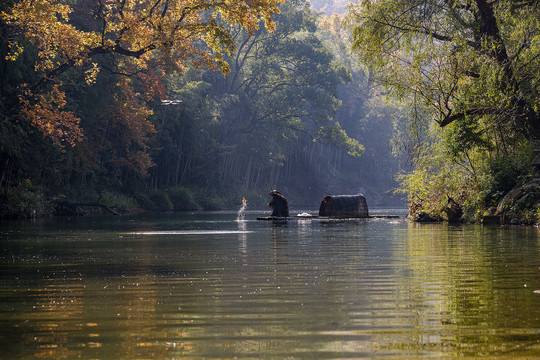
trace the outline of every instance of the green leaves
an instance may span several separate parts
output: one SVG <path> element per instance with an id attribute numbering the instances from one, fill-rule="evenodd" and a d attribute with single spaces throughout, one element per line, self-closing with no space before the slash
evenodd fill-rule
<path id="1" fill-rule="evenodd" d="M 325 127 L 320 129 L 318 134 L 317 140 L 322 141 L 335 146 L 341 149 L 346 150 L 349 155 L 356 157 L 360 157 L 363 153 L 365 151 L 365 147 L 358 142 L 358 140 L 349 137 L 345 131 L 341 128 L 340 124 L 336 122 L 331 126 Z"/>
<path id="2" fill-rule="evenodd" d="M 409 138 L 417 140 L 415 154 L 423 154 L 418 146 L 442 160 L 441 169 L 428 172 L 433 179 L 444 173 L 443 179 L 464 170 L 481 189 L 483 182 L 479 180 L 486 174 L 487 161 L 520 151 L 528 142 L 540 140 L 539 86 L 540 82 L 540 47 L 538 41 L 540 34 L 540 4 L 536 2 L 493 1 L 479 0 L 464 1 L 414 0 L 396 0 L 382 1 L 364 0 L 351 8 L 349 22 L 353 37 L 353 50 L 365 66 L 373 70 L 375 81 L 386 89 L 388 95 L 398 98 L 408 111 L 406 120 L 401 123 Z M 436 181 L 421 181 L 426 157 L 420 155 L 416 164 L 418 171 L 403 179 L 405 188 L 413 194 L 420 193 L 415 184 L 421 183 L 424 189 L 435 186 Z M 458 186 L 468 191 L 472 184 L 466 181 Z M 451 189 L 450 180 L 443 180 Z"/>
<path id="3" fill-rule="evenodd" d="M 298 0 L 282 4 L 280 14 L 275 16 L 276 27 L 273 33 L 261 28 L 250 36 L 247 32 L 234 28 L 228 29 L 237 43 L 237 50 L 222 59 L 231 66 L 227 77 L 210 71 L 199 73 L 189 72 L 181 79 L 170 77 L 169 92 L 175 95 L 170 98 L 182 98 L 182 103 L 176 107 L 160 109 L 158 118 L 164 117 L 160 138 L 161 147 L 158 157 L 156 173 L 159 177 L 158 183 L 173 186 L 190 183 L 205 184 L 211 181 L 214 186 L 228 188 L 267 188 L 286 167 L 289 175 L 304 165 L 305 159 L 316 161 L 312 149 L 324 149 L 328 152 L 359 156 L 365 150 L 357 140 L 350 138 L 334 117 L 341 104 L 338 98 L 338 87 L 350 80 L 351 76 L 346 68 L 334 61 L 334 56 L 325 46 L 316 32 L 318 28 L 318 18 L 307 6 L 306 2 Z M 313 177 L 310 169 L 304 169 L 302 175 Z M 317 158 L 331 158 L 330 153 Z M 297 181 L 299 185 L 305 178 Z"/>

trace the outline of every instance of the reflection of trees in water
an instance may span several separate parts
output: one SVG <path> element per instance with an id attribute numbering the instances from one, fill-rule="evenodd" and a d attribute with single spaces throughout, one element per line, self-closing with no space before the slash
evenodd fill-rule
<path id="1" fill-rule="evenodd" d="M 157 292 L 154 287 L 156 276 L 140 274 L 140 276 L 105 279 L 88 278 L 84 275 L 77 277 L 65 277 L 59 276 L 49 278 L 50 283 L 28 290 L 35 294 L 28 297 L 34 301 L 33 309 L 26 313 L 26 324 L 22 342 L 15 342 L 21 348 L 19 352 L 23 358 L 30 354 L 32 358 L 52 358 L 56 359 L 84 357 L 91 353 L 103 358 L 113 358 L 115 353 L 120 358 L 138 357 L 163 358 L 167 351 L 164 347 L 152 342 L 157 337 L 156 326 L 146 326 L 151 322 L 156 322 Z"/>
<path id="2" fill-rule="evenodd" d="M 5 349 L 12 358 L 73 358 L 78 356 L 100 358 L 164 358 L 283 357 L 306 355 L 336 357 L 375 356 L 389 353 L 414 357 L 421 355 L 459 357 L 501 353 L 532 358 L 539 353 L 540 296 L 532 291 L 540 289 L 538 229 L 435 225 L 392 225 L 387 222 L 366 221 L 330 224 L 310 223 L 264 224 L 260 231 L 215 236 L 143 238 L 84 244 L 83 248 L 63 249 L 54 258 L 40 257 L 41 263 L 21 274 L 18 283 L 12 282 L 13 296 L 3 299 L 2 308 L 15 307 L 17 312 L 3 312 L 14 347 Z M 250 223 L 232 225 L 242 231 L 250 229 Z M 70 257 L 78 260 L 70 265 L 58 265 Z M 21 269 L 30 265 L 26 258 L 17 265 Z M 93 255 L 85 259 L 80 255 L 85 251 Z M 36 268 L 41 276 L 35 279 Z"/>
<path id="3" fill-rule="evenodd" d="M 418 346 L 434 346 L 449 354 L 461 356 L 479 354 L 494 354 L 520 347 L 524 348 L 533 345 L 538 349 L 539 336 L 530 334 L 530 326 L 539 326 L 540 311 L 538 306 L 540 298 L 535 298 L 532 287 L 529 291 L 525 286 L 540 287 L 539 271 L 531 271 L 538 266 L 538 231 L 530 228 L 513 229 L 497 226 L 492 227 L 437 225 L 423 225 L 411 223 L 409 227 L 407 247 L 402 248 L 402 257 L 409 261 L 401 271 L 406 287 L 401 287 L 397 294 L 399 301 L 413 305 L 410 309 L 412 324 L 416 329 Z"/>
<path id="4" fill-rule="evenodd" d="M 247 239 L 247 223 L 243 220 L 244 219 L 240 220 L 237 219 L 238 229 L 240 231 L 239 236 L 239 248 L 244 258 L 244 260 L 247 255 L 248 248 Z"/>
<path id="5" fill-rule="evenodd" d="M 40 288 L 27 288 L 25 296 L 33 300 L 32 309 L 27 311 L 25 323 L 30 321 L 34 324 L 31 332 L 26 331 L 17 335 L 22 336 L 22 343 L 13 338 L 12 346 L 21 346 L 20 353 L 25 354 L 31 353 L 33 358 L 67 358 L 80 356 L 82 352 L 77 346 L 73 346 L 70 332 L 78 329 L 75 320 L 82 317 L 85 305 L 82 297 L 83 291 L 83 285 L 75 286 L 71 282 L 80 283 L 81 278 L 72 278 L 70 273 L 64 281 L 60 283 L 53 281 Z M 97 344 L 90 341 L 85 344 L 91 346 Z M 16 334 L 12 333 L 6 336 L 12 337 Z M 36 320 L 48 319 L 47 321 L 36 321 Z"/>
<path id="6" fill-rule="evenodd" d="M 287 264 L 288 250 L 288 244 L 290 235 L 289 230 L 290 232 L 288 221 L 273 221 L 269 228 L 270 234 L 271 248 L 271 252 L 272 264 L 276 265 L 281 264 Z"/>

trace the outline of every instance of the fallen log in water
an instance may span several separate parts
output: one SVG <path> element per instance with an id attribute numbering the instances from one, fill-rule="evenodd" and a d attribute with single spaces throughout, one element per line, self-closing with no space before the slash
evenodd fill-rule
<path id="1" fill-rule="evenodd" d="M 71 202 L 63 200 L 56 201 L 57 206 L 60 206 L 71 210 L 73 214 L 79 216 L 84 215 L 84 213 L 79 212 L 79 207 L 99 207 L 108 212 L 114 215 L 122 215 L 108 206 L 97 201 L 83 202 Z"/>

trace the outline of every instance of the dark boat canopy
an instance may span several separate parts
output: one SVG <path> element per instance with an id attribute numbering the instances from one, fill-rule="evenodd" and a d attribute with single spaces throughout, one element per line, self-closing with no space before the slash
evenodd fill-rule
<path id="1" fill-rule="evenodd" d="M 365 217 L 369 217 L 367 203 L 365 198 L 361 193 L 356 195 L 333 195 L 325 196 L 320 206 L 319 212 L 319 216 L 331 217 L 350 218 L 355 217 L 360 218 Z"/>

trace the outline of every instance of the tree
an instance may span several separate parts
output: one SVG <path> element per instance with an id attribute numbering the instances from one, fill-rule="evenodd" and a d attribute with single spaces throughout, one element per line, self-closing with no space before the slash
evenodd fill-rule
<path id="1" fill-rule="evenodd" d="M 387 192 L 396 186 L 395 177 L 399 170 L 401 158 L 392 151 L 391 141 L 393 132 L 392 113 L 395 109 L 381 95 L 382 89 L 373 82 L 372 72 L 365 70 L 351 50 L 352 40 L 351 34 L 347 27 L 346 18 L 333 13 L 333 15 L 320 18 L 318 36 L 322 39 L 326 47 L 331 50 L 334 55 L 351 73 L 351 82 L 339 85 L 339 98 L 343 102 L 336 115 L 336 120 L 340 123 L 347 134 L 361 142 L 366 149 L 361 157 L 340 156 L 337 169 L 341 176 L 341 187 L 350 188 L 349 192 L 362 191 L 369 197 L 372 204 L 377 204 L 377 200 L 386 201 L 390 200 Z"/>
<path id="2" fill-rule="evenodd" d="M 231 77 L 215 79 L 217 93 L 236 95 L 244 108 L 239 114 L 229 113 L 227 133 L 223 133 L 224 139 L 232 134 L 251 134 L 254 130 L 268 132 L 278 128 L 281 136 L 284 130 L 294 137 L 300 132 L 308 133 L 315 141 L 325 141 L 347 149 L 351 154 L 360 155 L 363 150 L 361 146 L 352 139 L 348 138 L 334 118 L 335 113 L 340 105 L 337 92 L 338 85 L 349 80 L 350 76 L 345 68 L 334 60 L 333 54 L 327 50 L 315 34 L 317 30 L 317 18 L 304 1 L 290 1 L 282 6 L 282 13 L 275 18 L 279 28 L 273 33 L 262 30 L 250 37 L 242 30 L 235 32 L 239 47 L 231 59 Z"/>
<path id="3" fill-rule="evenodd" d="M 298 168 L 295 157 L 303 158 L 302 154 L 312 145 L 322 143 L 358 155 L 364 150 L 358 141 L 347 136 L 334 117 L 340 104 L 337 91 L 339 84 L 349 81 L 349 73 L 334 58 L 317 37 L 317 15 L 308 8 L 306 1 L 290 1 L 280 6 L 280 14 L 275 16 L 276 28 L 272 33 L 262 28 L 250 34 L 236 25 L 230 31 L 239 46 L 230 56 L 224 58 L 230 65 L 229 77 L 208 70 L 198 77 L 190 72 L 185 79 L 176 79 L 170 82 L 171 98 L 183 100 L 176 106 L 161 107 L 161 112 L 167 119 L 160 128 L 160 142 L 168 145 L 161 148 L 156 172 L 160 179 L 157 183 L 175 186 L 190 183 L 215 188 L 220 186 L 229 189 L 268 189 L 269 183 L 294 183 L 279 175 L 289 174 Z M 302 179 L 296 178 L 298 185 L 308 176 L 303 172 Z"/>
<path id="4" fill-rule="evenodd" d="M 523 166 L 516 166 L 530 162 L 534 145 L 540 138 L 539 84 L 540 56 L 540 6 L 537 1 L 437 0 L 393 0 L 384 2 L 365 0 L 351 8 L 349 16 L 354 40 L 353 49 L 362 62 L 373 72 L 375 80 L 384 86 L 389 94 L 402 100 L 408 115 L 400 125 L 405 125 L 404 139 L 410 140 L 409 147 L 415 161 L 415 171 L 401 178 L 404 192 L 408 193 L 411 212 L 427 211 L 432 218 L 445 218 L 444 212 L 453 207 L 463 207 L 464 212 L 473 218 L 481 214 L 494 214 L 497 204 L 517 181 L 505 184 L 498 180 L 528 175 Z"/>
<path id="5" fill-rule="evenodd" d="M 62 87 L 61 75 L 74 68 L 84 72 L 86 82 L 90 84 L 95 81 L 99 68 L 97 59 L 112 54 L 117 56 L 111 71 L 128 76 L 137 74 L 159 65 L 173 66 L 182 72 L 188 64 L 207 67 L 227 72 L 229 67 L 222 57 L 234 49 L 234 41 L 226 26 L 232 24 L 243 26 L 250 32 L 257 30 L 261 18 L 271 30 L 274 25 L 270 17 L 278 10 L 277 4 L 283 0 L 212 1 L 208 0 L 124 0 L 120 1 L 94 0 L 70 5 L 58 0 L 22 0 L 14 3 L 8 11 L 2 13 L 4 28 L 12 39 L 8 59 L 16 60 L 27 46 L 26 41 L 36 48 L 35 76 L 32 83 L 22 84 L 18 104 L 20 117 L 25 119 L 59 146 L 73 145 L 81 139 L 82 133 L 78 118 L 70 111 L 65 110 L 66 102 Z M 78 19 L 85 19 L 84 23 L 75 25 L 70 17 L 75 7 Z"/>
<path id="6" fill-rule="evenodd" d="M 270 17 L 277 11 L 280 0 L 247 1 L 171 0 L 141 1 L 126 0 L 122 1 L 100 0 L 79 1 L 13 0 L 0 3 L 0 173 L 0 185 L 6 193 L 25 177 L 55 193 L 76 190 L 80 195 L 89 196 L 97 189 L 115 189 L 141 181 L 153 164 L 151 143 L 156 131 L 152 121 L 153 105 L 166 97 L 163 84 L 167 71 L 183 72 L 189 67 L 206 67 L 226 73 L 229 65 L 222 58 L 234 48 L 234 40 L 228 30 L 229 25 L 245 26 L 248 31 L 255 31 L 263 22 L 272 30 L 274 25 Z"/>
<path id="7" fill-rule="evenodd" d="M 540 113 L 538 109 L 540 50 L 538 43 L 540 32 L 540 5 L 535 1 L 439 0 L 394 0 L 386 2 L 363 0 L 350 11 L 356 53 L 365 64 L 373 68 L 377 80 L 395 95 L 407 101 L 411 110 L 410 116 L 421 122 L 427 117 L 443 127 L 459 122 L 474 122 L 474 126 L 488 134 L 493 146 L 501 147 L 514 137 L 526 136 L 536 140 L 540 139 Z"/>

